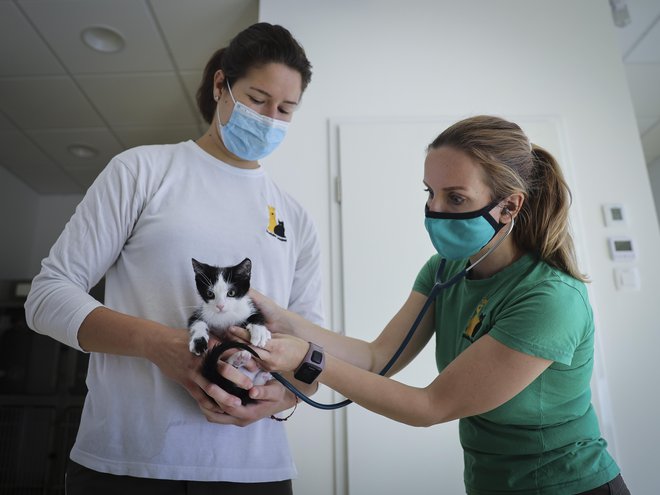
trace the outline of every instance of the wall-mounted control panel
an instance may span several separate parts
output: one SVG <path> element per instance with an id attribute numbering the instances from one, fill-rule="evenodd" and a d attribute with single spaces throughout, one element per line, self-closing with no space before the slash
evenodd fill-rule
<path id="1" fill-rule="evenodd" d="M 632 263 L 637 259 L 637 248 L 636 244 L 630 235 L 627 235 L 628 225 L 627 211 L 622 203 L 608 203 L 602 205 L 603 220 L 605 226 L 613 235 L 609 235 L 607 238 L 608 249 L 611 260 L 615 263 L 613 270 L 615 288 L 621 291 L 640 290 L 640 276 L 638 268 Z"/>
<path id="2" fill-rule="evenodd" d="M 636 254 L 634 244 L 632 238 L 625 236 L 609 236 L 608 241 L 610 255 L 613 261 L 630 261 L 636 259 Z"/>
<path id="3" fill-rule="evenodd" d="M 602 205 L 605 226 L 608 227 L 621 226 L 626 224 L 626 216 L 623 204 L 606 204 Z"/>

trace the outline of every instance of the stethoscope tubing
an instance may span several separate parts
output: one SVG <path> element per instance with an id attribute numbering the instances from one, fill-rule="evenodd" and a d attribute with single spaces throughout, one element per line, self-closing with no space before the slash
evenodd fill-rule
<path id="1" fill-rule="evenodd" d="M 386 365 L 378 374 L 384 376 L 391 369 L 411 340 L 428 309 L 442 290 L 458 283 L 471 270 L 491 253 L 508 237 L 512 230 L 514 225 L 514 221 L 511 217 L 510 227 L 504 236 L 482 256 L 463 270 L 454 275 L 446 282 L 442 281 L 447 260 L 442 258 L 435 276 L 435 282 L 423 306 L 408 332 L 397 350 Z M 300 391 L 292 384 L 278 373 L 272 371 L 271 375 L 285 387 L 301 400 L 310 405 L 316 408 L 326 410 L 333 410 L 345 407 L 354 401 L 348 399 L 332 404 L 325 404 L 317 402 L 310 398 Z"/>
<path id="2" fill-rule="evenodd" d="M 393 366 L 407 346 L 414 335 L 425 314 L 439 292 L 443 289 L 457 283 L 466 272 L 465 270 L 453 277 L 447 283 L 438 282 L 444 273 L 444 268 L 447 260 L 442 259 L 440 266 L 436 275 L 436 282 L 410 329 L 397 350 L 388 362 L 378 374 L 384 376 Z M 312 406 L 319 409 L 328 410 L 335 410 L 346 406 L 354 402 L 348 399 L 332 404 L 325 404 L 317 402 L 307 396 L 299 390 L 287 380 L 278 373 L 272 371 L 271 375 L 300 399 Z"/>
<path id="3" fill-rule="evenodd" d="M 406 336 L 395 353 L 379 374 L 383 376 L 388 372 L 398 359 L 412 338 L 425 314 L 439 291 L 442 287 L 435 283 L 430 294 L 421 310 Z M 325 404 L 317 402 L 310 398 L 300 391 L 286 379 L 276 372 L 272 372 L 271 375 L 299 398 L 308 404 L 318 409 L 331 410 L 342 408 L 352 403 L 351 399 L 346 399 L 340 402 L 332 404 Z M 445 259 L 443 259 L 440 266 L 444 266 Z"/>

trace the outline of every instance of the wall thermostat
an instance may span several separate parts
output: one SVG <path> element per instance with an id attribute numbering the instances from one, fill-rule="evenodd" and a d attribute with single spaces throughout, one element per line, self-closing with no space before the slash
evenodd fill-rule
<path id="1" fill-rule="evenodd" d="M 609 249 L 611 258 L 615 261 L 628 261 L 636 258 L 636 254 L 633 242 L 630 237 L 622 236 L 608 237 Z"/>
<path id="2" fill-rule="evenodd" d="M 604 223 L 608 227 L 626 224 L 626 216 L 624 210 L 623 204 L 604 204 L 602 208 L 603 208 Z"/>

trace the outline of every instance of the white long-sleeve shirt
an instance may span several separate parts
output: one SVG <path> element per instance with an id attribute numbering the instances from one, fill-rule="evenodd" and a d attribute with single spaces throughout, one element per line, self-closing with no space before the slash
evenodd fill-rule
<path id="1" fill-rule="evenodd" d="M 86 293 L 105 275 L 105 307 L 177 328 L 185 328 L 189 316 L 199 302 L 190 258 L 220 266 L 235 265 L 247 256 L 252 260 L 252 286 L 279 303 L 315 322 L 322 323 L 320 253 L 316 227 L 299 204 L 275 185 L 262 168 L 246 170 L 228 165 L 205 153 L 193 140 L 174 145 L 144 146 L 128 150 L 115 157 L 92 185 L 42 264 L 41 272 L 35 277 L 25 306 L 28 324 L 33 329 L 80 350 L 77 334 L 84 317 L 101 304 Z M 208 422 L 187 392 L 146 359 L 97 353 L 91 353 L 87 379 L 87 395 L 77 438 L 70 457 L 75 461 L 96 471 L 141 477 L 209 481 L 261 482 L 294 478 L 296 472 L 282 424 L 267 418 L 244 428 Z M 273 226 L 281 221 L 285 236 L 273 236 Z"/>

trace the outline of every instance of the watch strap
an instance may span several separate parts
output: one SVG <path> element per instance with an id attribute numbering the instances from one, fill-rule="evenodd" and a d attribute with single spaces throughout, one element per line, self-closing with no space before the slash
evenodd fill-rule
<path id="1" fill-rule="evenodd" d="M 305 383 L 311 384 L 323 370 L 325 365 L 325 355 L 322 347 L 311 342 L 309 342 L 309 347 L 307 352 L 301 363 L 294 373 L 295 378 Z"/>

